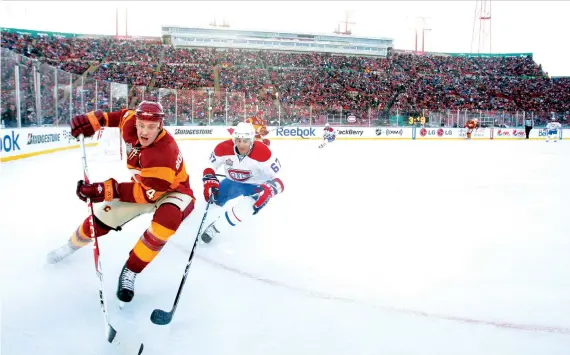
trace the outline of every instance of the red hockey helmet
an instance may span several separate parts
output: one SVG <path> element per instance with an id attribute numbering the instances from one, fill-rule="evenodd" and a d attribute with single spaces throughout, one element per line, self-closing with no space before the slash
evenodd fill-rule
<path id="1" fill-rule="evenodd" d="M 142 120 L 157 121 L 162 122 L 165 115 L 161 104 L 157 102 L 146 101 L 142 101 L 137 107 L 135 113 L 137 118 Z"/>

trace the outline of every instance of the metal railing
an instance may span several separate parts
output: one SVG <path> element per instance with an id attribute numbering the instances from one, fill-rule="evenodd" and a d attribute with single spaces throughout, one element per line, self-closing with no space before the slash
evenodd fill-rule
<path id="1" fill-rule="evenodd" d="M 531 118 L 538 127 L 554 116 L 558 117 L 562 125 L 567 125 L 568 116 L 560 113 L 519 111 L 515 112 L 472 110 L 454 110 L 409 112 L 398 110 L 385 111 L 374 108 L 347 111 L 338 106 L 323 106 L 319 105 L 301 106 L 281 101 L 269 92 L 264 95 L 249 95 L 243 92 L 223 91 L 216 92 L 210 88 L 203 90 L 182 90 L 136 86 L 100 80 L 88 76 L 69 73 L 47 64 L 26 57 L 1 47 L 0 109 L 2 113 L 2 125 L 8 127 L 51 126 L 69 125 L 72 116 L 98 109 L 112 111 L 129 107 L 129 103 L 146 99 L 160 101 L 166 112 L 165 125 L 232 125 L 261 111 L 269 125 L 276 126 L 297 122 L 302 125 L 323 125 L 328 122 L 332 125 L 357 126 L 377 126 L 462 127 L 469 118 L 478 118 L 484 127 L 522 127 L 526 118 Z"/>

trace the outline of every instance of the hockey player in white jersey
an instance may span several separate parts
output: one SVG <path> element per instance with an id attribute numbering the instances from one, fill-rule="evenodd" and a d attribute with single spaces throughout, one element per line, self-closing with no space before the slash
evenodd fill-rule
<path id="1" fill-rule="evenodd" d="M 227 210 L 205 229 L 201 236 L 203 243 L 209 243 L 216 235 L 226 232 L 251 216 L 256 214 L 268 203 L 270 199 L 284 190 L 284 184 L 277 176 L 281 168 L 281 163 L 272 153 L 269 147 L 261 142 L 255 140 L 255 130 L 250 123 L 240 122 L 236 127 L 232 135 L 232 139 L 226 140 L 218 144 L 210 156 L 210 165 L 203 171 L 204 199 L 209 202 L 211 194 L 216 205 L 223 206 L 229 201 L 240 196 L 244 197 L 235 206 Z M 216 170 L 224 165 L 226 178 L 220 182 L 216 176 Z"/>
<path id="2" fill-rule="evenodd" d="M 323 132 L 323 141 L 319 146 L 319 148 L 323 148 L 325 146 L 329 143 L 333 142 L 336 138 L 336 131 L 331 127 L 330 126 L 328 122 L 325 125 Z"/>
<path id="3" fill-rule="evenodd" d="M 558 141 L 559 133 L 559 129 L 563 128 L 562 127 L 560 123 L 556 122 L 556 118 L 552 116 L 551 122 L 549 122 L 546 126 L 545 131 L 546 129 L 546 142 L 549 142 L 552 137 L 556 143 Z"/>

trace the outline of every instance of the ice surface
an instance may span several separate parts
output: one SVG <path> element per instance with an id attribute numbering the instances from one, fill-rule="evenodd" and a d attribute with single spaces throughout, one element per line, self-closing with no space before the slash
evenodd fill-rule
<path id="1" fill-rule="evenodd" d="M 176 314 L 170 326 L 156 326 L 148 320 L 153 308 L 170 309 L 206 204 L 202 197 L 201 175 L 215 141 L 181 142 L 184 155 L 198 203 L 195 211 L 147 269 L 137 278 L 135 300 L 120 312 L 115 295 L 117 278 L 131 248 L 148 225 L 152 216 L 142 216 L 126 225 L 121 233 L 112 232 L 100 240 L 106 292 L 111 320 L 119 334 L 145 342 L 145 354 L 254 355 L 344 355 L 401 354 L 442 355 L 554 355 L 570 353 L 570 244 L 567 205 L 570 200 L 570 142 L 546 143 L 542 141 L 337 141 L 318 150 L 318 141 L 272 141 L 272 147 L 283 165 L 284 193 L 272 200 L 264 210 L 212 244 L 199 246 Z M 58 265 L 45 265 L 45 254 L 65 241 L 86 215 L 86 205 L 75 197 L 76 181 L 82 178 L 79 149 L 3 163 L 0 173 L 2 260 L 1 355 L 62 355 L 119 354 L 118 350 L 105 342 L 91 248 L 85 248 Z M 90 159 L 89 166 L 92 181 L 115 177 L 125 182 L 130 176 L 121 162 Z M 223 210 L 211 207 L 208 222 Z"/>

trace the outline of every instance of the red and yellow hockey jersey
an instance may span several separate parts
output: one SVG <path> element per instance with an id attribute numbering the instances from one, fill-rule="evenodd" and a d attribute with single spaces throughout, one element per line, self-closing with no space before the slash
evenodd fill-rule
<path id="1" fill-rule="evenodd" d="M 262 137 L 267 135 L 268 133 L 266 123 L 267 125 L 266 121 L 260 118 L 256 117 L 251 117 L 246 120 L 247 123 L 251 123 L 253 126 L 255 130 L 256 134 L 256 138 L 262 138 Z"/>
<path id="2" fill-rule="evenodd" d="M 247 119 L 245 122 L 250 123 L 252 124 L 255 130 L 256 134 L 255 139 L 267 145 L 267 146 L 271 145 L 269 140 L 264 138 L 269 132 L 268 133 L 267 126 L 267 122 L 264 120 L 260 118 L 254 116 Z"/>
<path id="3" fill-rule="evenodd" d="M 472 129 L 477 128 L 479 127 L 479 123 L 477 119 L 471 119 L 466 122 L 465 127 L 466 128 Z"/>
<path id="4" fill-rule="evenodd" d="M 155 141 L 149 147 L 142 147 L 139 143 L 135 124 L 136 120 L 134 110 L 121 110 L 113 112 L 104 113 L 104 122 L 100 122 L 102 126 L 111 127 L 119 127 L 126 146 L 126 153 L 127 167 L 133 176 L 131 182 L 125 183 L 119 183 L 119 191 L 120 201 L 134 203 L 154 203 L 167 192 L 176 191 L 190 196 L 195 200 L 190 184 L 183 157 L 177 143 L 171 135 L 164 129 L 159 133 Z M 88 115 L 96 116 L 91 111 Z"/>

